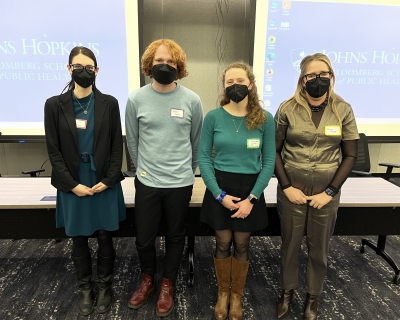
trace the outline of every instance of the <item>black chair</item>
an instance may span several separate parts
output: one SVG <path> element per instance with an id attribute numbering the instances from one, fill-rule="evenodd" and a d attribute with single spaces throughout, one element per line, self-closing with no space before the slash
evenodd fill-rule
<path id="1" fill-rule="evenodd" d="M 396 285 L 400 284 L 400 272 L 399 268 L 389 254 L 385 250 L 386 238 L 388 237 L 385 235 L 379 235 L 377 243 L 371 241 L 366 239 L 362 239 L 362 243 L 360 247 L 360 252 L 365 254 L 365 246 L 369 247 L 376 252 L 376 254 L 380 256 L 392 267 L 395 272 L 395 277 L 394 275 L 393 281 Z M 357 161 L 352 174 L 358 176 L 372 176 L 369 172 L 370 168 L 370 160 L 369 155 L 368 142 L 364 133 L 360 133 L 360 139 L 358 142 L 358 150 Z M 384 178 L 388 182 L 390 179 L 393 168 L 400 168 L 400 165 L 397 164 L 381 163 L 379 165 L 388 167 Z"/>
<path id="2" fill-rule="evenodd" d="M 359 133 L 360 139 L 358 140 L 357 155 L 357 159 L 350 176 L 360 176 L 364 177 L 373 175 L 370 172 L 370 160 L 368 144 L 367 138 L 365 134 L 363 133 Z"/>
<path id="3" fill-rule="evenodd" d="M 393 179 L 394 180 L 391 180 L 391 176 L 393 168 L 400 168 L 400 164 L 383 163 L 379 163 L 380 167 L 381 166 L 387 167 L 387 169 L 384 176 L 384 179 L 393 183 L 399 186 L 400 181 L 398 182 Z"/>

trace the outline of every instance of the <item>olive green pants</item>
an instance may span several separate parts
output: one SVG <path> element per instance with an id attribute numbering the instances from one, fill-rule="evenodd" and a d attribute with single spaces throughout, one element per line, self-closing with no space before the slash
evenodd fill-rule
<path id="1" fill-rule="evenodd" d="M 298 205 L 294 204 L 289 201 L 279 185 L 278 184 L 277 195 L 277 200 L 278 212 L 280 217 L 282 242 L 281 251 L 281 285 L 284 290 L 290 290 L 296 288 L 299 282 L 299 253 L 304 234 L 306 237 L 308 249 L 308 260 L 306 276 L 306 288 L 307 292 L 313 295 L 319 295 L 323 289 L 323 284 L 327 270 L 327 259 L 329 248 L 329 242 L 334 230 L 340 198 L 340 192 L 326 205 L 321 209 L 315 209 L 308 204 Z M 324 191 L 331 181 L 337 169 L 337 165 L 316 168 L 311 167 L 303 168 L 285 164 L 285 168 L 293 187 L 300 189 L 306 196 L 320 193 Z"/>

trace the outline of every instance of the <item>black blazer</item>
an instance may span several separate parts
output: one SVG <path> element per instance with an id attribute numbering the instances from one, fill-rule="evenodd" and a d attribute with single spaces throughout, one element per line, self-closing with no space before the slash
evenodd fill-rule
<path id="1" fill-rule="evenodd" d="M 78 135 L 76 127 L 76 119 L 72 97 L 72 92 L 69 91 L 64 94 L 47 99 L 44 112 L 44 120 L 47 148 L 52 168 L 51 184 L 56 188 L 64 192 L 68 192 L 79 184 L 78 173 L 79 160 L 78 145 Z M 120 115 L 118 101 L 112 96 L 103 94 L 96 90 L 95 94 L 94 121 L 94 159 L 97 171 L 97 183 L 102 182 L 108 187 L 113 188 L 115 184 L 124 179 L 121 172 L 123 153 L 123 145 Z"/>

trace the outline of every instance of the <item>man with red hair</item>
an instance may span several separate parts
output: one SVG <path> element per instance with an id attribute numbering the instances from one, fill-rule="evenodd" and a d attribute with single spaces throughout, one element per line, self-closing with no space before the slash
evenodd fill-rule
<path id="1" fill-rule="evenodd" d="M 153 79 L 151 83 L 130 93 L 126 108 L 126 136 L 129 153 L 136 168 L 135 189 L 135 221 L 137 229 L 136 244 L 143 278 L 140 285 L 130 298 L 128 304 L 130 308 L 137 309 L 143 306 L 155 286 L 156 260 L 155 242 L 160 221 L 165 222 L 166 229 L 165 240 L 165 259 L 162 283 L 156 308 L 157 316 L 167 317 L 173 311 L 173 285 L 176 280 L 185 242 L 185 224 L 188 206 L 191 198 L 195 172 L 198 160 L 198 149 L 203 119 L 203 108 L 199 95 L 175 82 L 188 75 L 186 68 L 186 55 L 178 44 L 168 38 L 153 41 L 147 48 L 141 59 L 142 72 Z"/>

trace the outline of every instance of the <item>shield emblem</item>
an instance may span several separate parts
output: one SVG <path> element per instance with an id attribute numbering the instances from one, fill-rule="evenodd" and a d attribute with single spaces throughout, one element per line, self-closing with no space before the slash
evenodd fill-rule
<path id="1" fill-rule="evenodd" d="M 297 72 L 300 73 L 300 64 L 302 60 L 305 56 L 314 54 L 316 50 L 312 49 L 302 48 L 298 48 L 296 49 L 292 49 L 291 52 L 291 59 L 292 65 Z"/>

